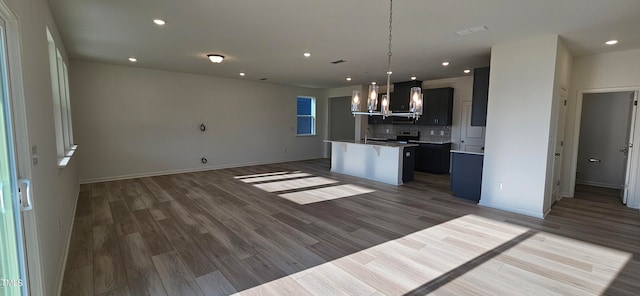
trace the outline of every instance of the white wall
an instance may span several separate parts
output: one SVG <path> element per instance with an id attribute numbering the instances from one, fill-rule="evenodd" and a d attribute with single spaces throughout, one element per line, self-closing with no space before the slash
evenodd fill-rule
<path id="1" fill-rule="evenodd" d="M 21 40 L 22 66 L 29 146 L 37 146 L 39 162 L 31 167 L 29 176 L 21 176 L 32 178 L 34 214 L 36 221 L 42 268 L 45 295 L 56 295 L 60 284 L 69 235 L 70 235 L 74 209 L 78 191 L 77 167 L 77 159 L 73 158 L 67 167 L 59 170 L 54 125 L 53 102 L 51 88 L 51 80 L 48 69 L 49 63 L 46 27 L 49 28 L 66 61 L 66 54 L 46 0 L 3 0 L 17 17 Z"/>
<path id="2" fill-rule="evenodd" d="M 566 121 L 566 112 L 561 112 L 561 108 L 565 108 L 564 103 L 565 98 L 562 97 L 562 89 L 568 90 L 572 73 L 573 61 L 573 57 L 560 38 L 557 42 L 557 50 L 555 64 L 552 105 L 551 116 L 549 124 L 549 139 L 547 149 L 547 169 L 545 185 L 545 197 L 543 207 L 543 213 L 548 213 L 554 201 L 553 198 L 554 180 L 559 179 L 553 174 L 561 174 L 562 160 L 558 160 L 555 156 L 558 141 L 564 141 L 564 135 L 560 130 L 564 128 L 564 124 Z M 558 172 L 554 171 L 556 165 L 560 166 Z M 560 195 L 566 195 L 561 192 Z M 567 180 L 562 181 L 567 182 Z"/>
<path id="3" fill-rule="evenodd" d="M 76 142 L 84 148 L 78 152 L 80 163 L 80 179 L 84 182 L 177 172 L 317 158 L 323 157 L 323 141 L 326 137 L 327 102 L 321 90 L 223 78 L 79 61 L 71 62 L 71 90 Z M 298 95 L 317 97 L 317 136 L 296 137 L 296 99 Z M 204 121 L 207 131 L 202 133 L 198 127 Z M 200 162 L 202 155 L 209 159 L 206 165 Z"/>
<path id="4" fill-rule="evenodd" d="M 460 132 L 461 126 L 461 116 L 462 118 L 461 107 L 463 101 L 472 101 L 473 89 L 473 75 L 465 76 L 452 78 L 424 81 L 422 85 L 422 89 L 449 87 L 454 88 L 454 95 L 453 114 L 451 130 L 452 149 L 458 149 L 460 144 L 461 136 Z"/>
<path id="5" fill-rule="evenodd" d="M 554 88 L 554 77 L 556 69 L 556 54 L 558 50 L 558 36 L 554 35 L 528 39 L 492 47 L 490 81 L 482 188 L 480 205 L 487 206 L 538 217 L 544 217 L 543 205 L 545 198 L 545 185 L 547 174 L 552 103 Z"/>
<path id="6" fill-rule="evenodd" d="M 568 180 L 575 176 L 575 172 L 572 168 L 572 163 L 575 159 L 577 152 L 578 140 L 577 142 L 578 135 L 575 131 L 577 109 L 578 95 L 580 91 L 587 92 L 596 90 L 601 91 L 640 89 L 640 49 L 625 51 L 578 57 L 575 58 L 572 73 L 571 85 L 568 97 L 569 99 L 569 106 L 565 132 L 566 136 L 565 139 L 569 145 L 565 145 L 565 155 L 563 167 L 563 179 Z M 563 191 L 567 192 L 569 197 L 574 195 L 574 188 L 570 182 L 566 182 Z M 640 198 L 636 197 L 630 200 L 628 205 L 636 208 L 640 208 Z M 636 129 L 636 139 L 640 138 L 640 130 Z M 640 193 L 640 182 L 639 185 L 635 192 Z M 636 158 L 635 164 L 640 163 L 640 158 Z"/>

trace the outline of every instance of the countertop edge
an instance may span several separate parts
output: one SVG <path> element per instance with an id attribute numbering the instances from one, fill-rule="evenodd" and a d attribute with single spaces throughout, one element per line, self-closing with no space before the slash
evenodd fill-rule
<path id="1" fill-rule="evenodd" d="M 483 156 L 484 154 L 485 153 L 475 152 L 466 151 L 458 150 L 452 150 L 449 152 L 453 153 L 470 154 L 475 155 L 479 155 Z"/>

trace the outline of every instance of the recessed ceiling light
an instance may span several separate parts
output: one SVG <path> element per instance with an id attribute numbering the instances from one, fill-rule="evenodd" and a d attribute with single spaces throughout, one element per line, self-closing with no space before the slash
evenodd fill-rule
<path id="1" fill-rule="evenodd" d="M 411 80 L 415 80 L 418 78 L 415 76 L 411 76 L 410 78 Z"/>
<path id="2" fill-rule="evenodd" d="M 472 71 L 470 69 L 466 69 L 463 71 L 465 74 L 468 74 Z"/>
<path id="3" fill-rule="evenodd" d="M 608 40 L 610 41 L 606 41 L 605 44 L 608 45 L 614 45 L 618 43 L 618 40 Z"/>
<path id="4" fill-rule="evenodd" d="M 137 62 L 137 59 L 133 57 L 130 57 L 128 60 L 131 62 Z"/>
<path id="5" fill-rule="evenodd" d="M 210 60 L 211 62 L 216 63 L 221 63 L 223 61 L 224 57 L 224 56 L 217 54 L 208 54 L 207 56 Z"/>
<path id="6" fill-rule="evenodd" d="M 154 19 L 153 22 L 157 25 L 162 26 L 166 24 L 166 22 L 164 20 L 160 19 Z"/>
<path id="7" fill-rule="evenodd" d="M 447 62 L 443 62 L 442 65 L 446 67 L 447 66 L 451 63 Z"/>
<path id="8" fill-rule="evenodd" d="M 308 52 L 305 52 L 303 55 L 306 57 L 310 57 L 312 55 Z"/>
<path id="9" fill-rule="evenodd" d="M 243 72 L 240 72 L 239 74 L 240 76 L 244 76 L 247 75 Z"/>
<path id="10" fill-rule="evenodd" d="M 375 81 L 370 83 L 373 85 L 377 84 L 376 83 Z"/>
<path id="11" fill-rule="evenodd" d="M 353 79 L 351 77 L 347 77 L 346 79 L 347 81 L 351 81 Z"/>

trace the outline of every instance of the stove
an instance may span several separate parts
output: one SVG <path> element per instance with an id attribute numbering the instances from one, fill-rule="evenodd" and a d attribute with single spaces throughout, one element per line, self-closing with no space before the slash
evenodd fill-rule
<path id="1" fill-rule="evenodd" d="M 412 140 L 416 141 L 420 140 L 419 131 L 398 131 L 396 135 L 396 141 L 400 143 L 407 143 L 407 142 Z"/>

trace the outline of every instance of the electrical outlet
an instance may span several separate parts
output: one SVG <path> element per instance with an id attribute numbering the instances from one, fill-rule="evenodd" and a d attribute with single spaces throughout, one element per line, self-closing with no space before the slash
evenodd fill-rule
<path id="1" fill-rule="evenodd" d="M 435 133 L 434 129 L 433 131 L 432 129 L 430 132 L 430 135 L 434 135 Z"/>
<path id="2" fill-rule="evenodd" d="M 387 135 L 390 131 L 390 129 L 387 128 L 386 131 Z"/>
<path id="3" fill-rule="evenodd" d="M 501 190 L 502 192 L 503 188 L 503 183 L 502 182 L 498 182 L 499 190 Z"/>
<path id="4" fill-rule="evenodd" d="M 444 136 L 445 132 L 444 131 L 440 131 L 440 135 L 443 136 Z"/>

